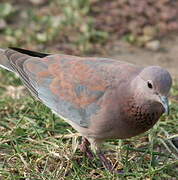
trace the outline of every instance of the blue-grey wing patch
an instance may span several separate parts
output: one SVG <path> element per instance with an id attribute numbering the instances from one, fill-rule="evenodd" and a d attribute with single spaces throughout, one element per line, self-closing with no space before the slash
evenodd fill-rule
<path id="1" fill-rule="evenodd" d="M 97 113 L 101 109 L 97 101 L 103 96 L 104 92 L 101 87 L 93 87 L 93 84 L 89 87 L 83 83 L 87 81 L 82 81 L 81 77 L 77 77 L 75 73 L 75 79 L 71 80 L 70 71 L 65 73 L 63 69 L 63 74 L 58 74 L 58 69 L 59 71 L 58 65 L 53 64 L 49 64 L 45 61 L 41 61 L 37 58 L 32 58 L 24 63 L 24 70 L 29 78 L 30 82 L 38 93 L 38 97 L 44 104 L 50 108 L 60 116 L 79 125 L 79 126 L 86 127 L 90 126 L 90 121 L 91 117 Z"/>

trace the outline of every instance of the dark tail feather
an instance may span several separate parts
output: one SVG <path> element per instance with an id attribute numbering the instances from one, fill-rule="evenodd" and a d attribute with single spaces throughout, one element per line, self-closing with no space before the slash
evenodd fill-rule
<path id="1" fill-rule="evenodd" d="M 51 54 L 42 53 L 28 50 L 14 47 L 9 47 L 9 49 L 11 49 L 21 53 L 24 54 L 35 57 L 39 57 L 42 58 L 50 55 Z"/>

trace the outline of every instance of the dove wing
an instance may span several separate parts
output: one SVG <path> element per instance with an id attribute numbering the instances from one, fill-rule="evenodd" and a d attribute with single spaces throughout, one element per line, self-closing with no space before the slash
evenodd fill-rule
<path id="1" fill-rule="evenodd" d="M 82 58 L 73 56 L 63 55 L 51 55 L 41 58 L 37 57 L 33 57 L 11 50 L 7 50 L 6 54 L 9 60 L 12 67 L 20 76 L 26 86 L 32 93 L 34 95 L 46 105 L 59 115 L 74 122 L 83 127 L 89 127 L 91 117 L 97 113 L 100 108 L 99 101 L 104 94 L 108 86 L 107 76 L 107 72 L 104 71 L 98 72 L 96 67 L 102 62 L 91 60 L 86 61 Z M 105 64 L 108 61 L 104 60 Z"/>

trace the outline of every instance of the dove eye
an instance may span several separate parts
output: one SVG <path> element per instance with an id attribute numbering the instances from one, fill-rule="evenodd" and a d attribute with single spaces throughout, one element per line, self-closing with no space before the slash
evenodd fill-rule
<path id="1" fill-rule="evenodd" d="M 152 83 L 149 81 L 147 81 L 147 84 L 148 88 L 152 89 L 153 87 Z"/>

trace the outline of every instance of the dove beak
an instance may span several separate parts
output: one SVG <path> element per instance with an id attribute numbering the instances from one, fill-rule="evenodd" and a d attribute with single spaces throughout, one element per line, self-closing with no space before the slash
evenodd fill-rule
<path id="1" fill-rule="evenodd" d="M 165 96 L 160 96 L 161 103 L 163 106 L 165 110 L 166 115 L 169 115 L 169 102 L 167 97 Z"/>

